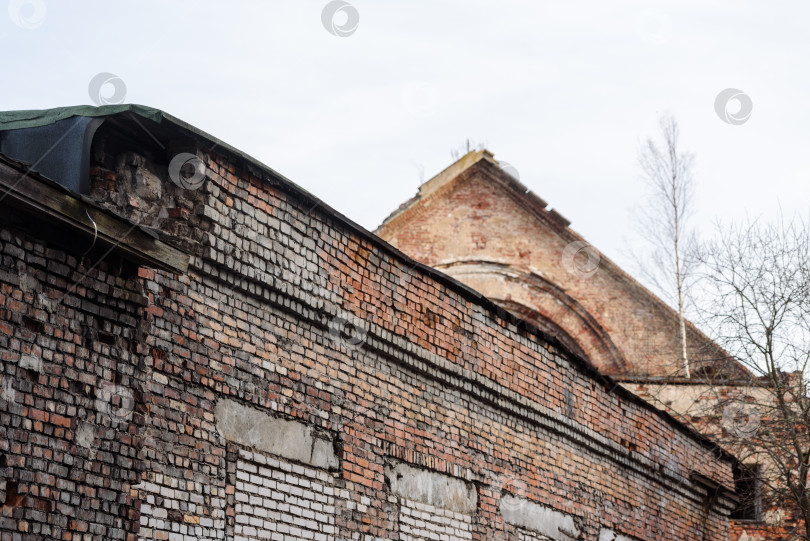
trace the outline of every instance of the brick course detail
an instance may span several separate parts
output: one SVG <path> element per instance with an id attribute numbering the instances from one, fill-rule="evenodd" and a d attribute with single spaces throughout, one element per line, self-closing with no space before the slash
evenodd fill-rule
<path id="1" fill-rule="evenodd" d="M 334 479 L 325 472 L 279 460 L 256 453 L 240 450 L 236 470 L 235 516 L 234 539 L 238 541 L 258 539 L 272 539 L 278 541 L 291 541 L 303 539 L 318 541 L 333 541 L 335 532 L 335 498 Z"/>
<path id="2" fill-rule="evenodd" d="M 432 541 L 436 540 L 455 541 L 472 540 L 472 517 L 437 507 L 405 499 L 402 499 L 400 505 L 399 524 L 400 534 L 399 539 L 403 541 Z"/>

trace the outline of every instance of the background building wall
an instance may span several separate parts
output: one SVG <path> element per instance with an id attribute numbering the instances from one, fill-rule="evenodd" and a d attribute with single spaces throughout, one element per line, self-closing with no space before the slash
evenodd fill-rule
<path id="1" fill-rule="evenodd" d="M 591 361 L 605 374 L 669 377 L 682 376 L 677 314 L 568 227 L 567 221 L 502 171 L 487 150 L 467 156 L 421 187 L 418 196 L 392 214 L 377 230 L 377 234 L 410 256 L 467 283 L 488 297 L 508 306 L 509 301 L 535 311 L 536 325 L 551 320 L 577 342 Z M 724 352 L 691 326 L 687 331 L 690 353 L 693 359 L 718 359 Z"/>

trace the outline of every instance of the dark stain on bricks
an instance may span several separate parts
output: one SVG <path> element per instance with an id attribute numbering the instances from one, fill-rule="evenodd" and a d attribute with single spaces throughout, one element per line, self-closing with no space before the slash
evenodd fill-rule
<path id="1" fill-rule="evenodd" d="M 28 316 L 22 316 L 22 324 L 25 328 L 34 333 L 38 334 L 44 331 L 44 326 L 43 322 Z"/>
<path id="2" fill-rule="evenodd" d="M 112 333 L 102 331 L 98 331 L 98 342 L 108 345 L 115 345 L 117 341 L 117 337 Z"/>
<path id="3" fill-rule="evenodd" d="M 18 483 L 15 481 L 7 481 L 6 483 L 4 507 L 18 507 L 23 505 L 25 501 L 25 495 L 18 492 Z"/>

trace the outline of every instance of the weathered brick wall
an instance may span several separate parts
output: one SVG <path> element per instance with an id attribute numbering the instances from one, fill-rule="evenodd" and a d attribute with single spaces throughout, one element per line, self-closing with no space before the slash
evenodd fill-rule
<path id="1" fill-rule="evenodd" d="M 144 441 L 143 374 L 139 367 L 140 347 L 144 340 L 140 320 L 146 300 L 134 270 L 104 262 L 91 271 L 72 256 L 16 229 L 0 228 L 0 426 L 0 536 L 4 539 L 83 539 L 123 539 L 136 530 L 139 503 L 129 489 L 137 481 L 143 464 L 138 458 Z"/>
<path id="2" fill-rule="evenodd" d="M 50 312 L 19 277 L 33 274 L 50 300 L 71 288 L 79 265 L 75 259 L 19 232 L 2 235 L 2 387 L 5 391 L 0 402 L 4 480 L 0 530 L 65 538 L 65 532 L 86 532 L 90 538 L 230 539 L 267 529 L 291 538 L 340 539 L 400 539 L 403 497 L 393 493 L 385 469 L 401 463 L 462 483 L 475 494 L 475 508 L 467 511 L 472 539 L 543 539 L 535 517 L 547 515 L 585 540 L 618 533 L 629 539 L 726 539 L 728 506 L 704 510 L 706 491 L 688 478 L 692 469 L 730 487 L 731 467 L 689 433 L 612 384 L 468 290 L 424 270 L 361 233 L 296 190 L 220 154 L 208 164 L 209 181 L 195 198 L 188 234 L 205 241 L 184 276 L 148 269 L 97 266 L 86 281 Z M 284 467 L 293 468 L 285 500 L 299 502 L 281 510 L 251 502 Z M 423 494 L 414 501 L 446 510 L 455 504 Z M 29 375 L 27 351 L 41 355 L 43 371 Z M 280 514 L 265 522 L 263 512 Z"/>
<path id="3" fill-rule="evenodd" d="M 780 423 L 774 423 L 768 418 L 774 414 L 773 403 L 775 399 L 772 391 L 760 385 L 731 385 L 720 382 L 697 382 L 674 384 L 647 382 L 639 383 L 623 382 L 622 385 L 654 405 L 682 419 L 686 423 L 731 451 L 744 463 L 759 466 L 759 474 L 766 482 L 761 483 L 757 494 L 740 495 L 744 498 L 755 498 L 762 512 L 759 519 L 731 519 L 731 541 L 766 541 L 791 540 L 803 535 L 805 530 L 800 511 L 791 498 L 785 498 L 785 492 L 782 488 L 784 471 L 761 446 L 749 444 L 749 440 L 755 441 L 764 436 L 772 435 Z M 771 453 L 780 451 L 779 447 L 772 444 L 765 445 Z M 789 463 L 792 453 L 788 452 L 782 459 L 783 463 Z"/>
<path id="4" fill-rule="evenodd" d="M 162 292 L 150 297 L 152 325 L 167 332 L 148 337 L 150 350 L 162 352 L 145 363 L 169 381 L 149 396 L 156 400 L 171 389 L 180 425 L 194 425 L 206 442 L 182 443 L 166 430 L 147 439 L 147 447 L 160 461 L 147 464 L 146 478 L 157 476 L 161 464 L 183 462 L 187 478 L 201 476 L 210 493 L 231 492 L 226 477 L 213 474 L 228 469 L 224 443 L 213 430 L 215 401 L 225 398 L 316 427 L 333 437 L 340 467 L 329 473 L 349 497 L 335 500 L 338 534 L 348 539 L 360 532 L 382 539 L 397 539 L 399 508 L 387 493 L 383 470 L 387 460 L 396 459 L 477 483 L 481 505 L 472 520 L 475 539 L 492 539 L 505 529 L 498 508 L 502 488 L 577 518 L 584 536 L 597 536 L 602 525 L 641 539 L 699 538 L 703 520 L 700 500 L 686 476 L 692 468 L 727 484 L 731 476 L 707 450 L 647 408 L 603 386 L 539 337 L 480 306 L 474 297 L 434 279 L 358 235 L 309 201 L 290 194 L 281 186 L 272 187 L 220 156 L 209 164 L 211 178 L 201 225 L 210 234 L 204 255 L 194 259 L 187 279 L 177 280 L 161 272 L 147 277 L 148 289 Z M 714 514 L 707 521 L 710 538 L 723 538 L 726 522 Z M 357 336 L 346 336 L 335 328 L 351 321 Z M 227 517 L 226 536 L 234 530 L 232 516 Z"/>

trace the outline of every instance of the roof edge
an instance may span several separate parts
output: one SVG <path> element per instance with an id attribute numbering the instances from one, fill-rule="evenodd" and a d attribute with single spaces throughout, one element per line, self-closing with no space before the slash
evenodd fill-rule
<path id="1" fill-rule="evenodd" d="M 497 165 L 497 161 L 494 158 L 494 154 L 488 150 L 484 149 L 483 150 L 471 151 L 419 186 L 417 193 L 411 198 L 407 200 L 384 219 L 377 229 L 381 228 L 396 218 L 402 213 L 406 211 L 416 203 L 446 184 L 460 176 L 464 172 L 472 168 L 481 161 L 489 161 Z"/>

